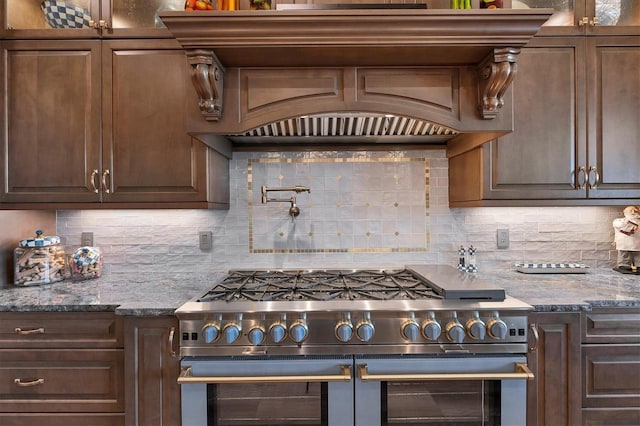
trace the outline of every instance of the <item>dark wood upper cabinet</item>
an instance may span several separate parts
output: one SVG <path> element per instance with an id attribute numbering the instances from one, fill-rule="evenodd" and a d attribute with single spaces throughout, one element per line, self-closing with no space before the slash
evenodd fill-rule
<path id="1" fill-rule="evenodd" d="M 497 205 L 592 205 L 603 204 L 624 205 L 640 198 L 640 173 L 637 168 L 640 158 L 640 115 L 640 82 L 635 78 L 629 78 L 640 66 L 640 37 L 536 37 L 522 52 L 519 59 L 519 71 L 512 88 L 514 101 L 514 132 L 473 151 L 450 159 L 450 206 Z"/>
<path id="2" fill-rule="evenodd" d="M 160 39 L 156 40 L 12 40 L 2 42 L 3 61 L 1 66 L 5 103 L 1 109 L 5 130 L 1 139 L 0 168 L 6 171 L 1 175 L 0 208 L 28 207 L 32 208 L 163 207 L 228 208 L 228 169 L 226 156 L 210 149 L 186 133 L 186 118 L 192 108 L 199 113 L 189 94 L 193 94 L 185 54 L 175 40 Z"/>

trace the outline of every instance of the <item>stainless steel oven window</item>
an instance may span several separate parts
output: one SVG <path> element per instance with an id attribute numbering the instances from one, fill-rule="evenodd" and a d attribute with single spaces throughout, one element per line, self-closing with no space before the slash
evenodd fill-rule
<path id="1" fill-rule="evenodd" d="M 326 382 L 317 382 L 295 383 L 237 384 L 207 384 L 207 402 L 208 410 L 206 426 L 268 426 L 277 425 L 286 426 L 293 425 L 328 426 L 328 387 Z"/>

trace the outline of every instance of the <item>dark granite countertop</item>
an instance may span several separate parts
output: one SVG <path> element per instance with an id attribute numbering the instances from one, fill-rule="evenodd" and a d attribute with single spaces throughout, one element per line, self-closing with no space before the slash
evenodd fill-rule
<path id="1" fill-rule="evenodd" d="M 143 274 L 138 276 L 130 274 L 105 274 L 102 278 L 78 282 L 64 281 L 48 285 L 28 287 L 0 287 L 0 312 L 113 311 L 121 315 L 172 315 L 175 309 L 191 298 L 203 295 L 219 279 L 224 276 L 224 271 L 197 275 L 184 273 Z M 572 311 L 589 310 L 595 307 L 640 307 L 640 275 L 623 275 L 609 269 L 590 269 L 586 274 L 524 274 L 513 270 L 481 272 L 476 275 L 481 279 L 488 280 L 505 289 L 508 295 L 530 304 L 538 311 Z"/>

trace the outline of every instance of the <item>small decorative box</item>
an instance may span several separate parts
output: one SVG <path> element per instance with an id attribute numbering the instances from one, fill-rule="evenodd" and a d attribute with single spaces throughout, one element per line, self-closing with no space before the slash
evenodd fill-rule
<path id="1" fill-rule="evenodd" d="M 71 277 L 72 281 L 81 281 L 101 277 L 102 273 L 102 254 L 100 249 L 96 247 L 86 247 L 81 247 L 74 251 L 70 258 L 69 262 L 71 271 Z"/>

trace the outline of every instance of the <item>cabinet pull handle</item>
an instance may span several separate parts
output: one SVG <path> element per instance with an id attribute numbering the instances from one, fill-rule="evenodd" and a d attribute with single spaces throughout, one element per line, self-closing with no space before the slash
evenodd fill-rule
<path id="1" fill-rule="evenodd" d="M 14 378 L 14 383 L 19 386 L 24 387 L 34 386 L 44 384 L 45 381 L 44 378 L 40 378 L 32 380 L 27 381 L 23 381 L 19 378 Z"/>
<path id="2" fill-rule="evenodd" d="M 529 328 L 533 337 L 533 345 L 529 346 L 529 348 L 528 348 L 530 352 L 534 352 L 537 350 L 539 342 L 539 334 L 537 328 L 535 324 L 531 324 L 530 323 Z"/>
<path id="3" fill-rule="evenodd" d="M 109 23 L 105 20 L 101 19 L 98 24 L 99 28 L 104 29 L 110 29 L 110 27 Z"/>
<path id="4" fill-rule="evenodd" d="M 460 373 L 415 373 L 403 374 L 399 373 L 387 374 L 369 374 L 367 364 L 361 364 L 357 365 L 357 370 L 358 378 L 363 381 L 416 381 L 439 380 L 445 380 L 449 381 L 454 380 L 531 380 L 535 377 L 526 363 L 514 363 L 514 372 Z"/>
<path id="5" fill-rule="evenodd" d="M 589 184 L 589 188 L 592 189 L 596 189 L 598 185 L 600 182 L 600 175 L 597 169 L 598 168 L 594 166 L 590 166 L 589 171 L 588 177 L 587 177 Z M 593 171 L 593 173 L 595 177 L 595 179 L 593 184 L 590 183 L 590 176 Z"/>
<path id="6" fill-rule="evenodd" d="M 177 358 L 177 353 L 174 347 L 174 345 L 175 327 L 171 327 L 168 340 L 169 342 L 170 352 L 170 356 L 175 358 L 176 356 Z"/>
<path id="7" fill-rule="evenodd" d="M 586 16 L 585 16 L 578 20 L 578 25 L 581 27 L 589 24 L 589 18 Z"/>
<path id="8" fill-rule="evenodd" d="M 110 177 L 110 173 L 109 169 L 107 169 L 103 172 L 102 177 L 102 185 L 104 192 L 108 194 L 112 192 L 111 191 L 107 182 L 107 178 Z"/>
<path id="9" fill-rule="evenodd" d="M 585 166 L 580 166 L 576 175 L 576 189 L 580 190 L 585 188 L 585 186 L 588 182 L 588 174 Z M 582 184 L 580 180 L 580 175 L 581 171 L 583 177 Z"/>
<path id="10" fill-rule="evenodd" d="M 99 191 L 98 186 L 96 183 L 96 179 L 98 175 L 99 171 L 96 169 L 94 169 L 91 174 L 90 179 L 91 185 L 93 189 L 93 192 L 97 194 Z"/>
<path id="11" fill-rule="evenodd" d="M 340 365 L 340 373 L 333 375 L 329 374 L 323 375 L 268 375 L 246 376 L 193 376 L 192 366 L 183 366 L 177 381 L 178 384 L 214 383 L 219 384 L 242 383 L 242 384 L 265 383 L 294 383 L 317 382 L 350 382 L 352 379 L 352 369 L 351 365 Z"/>
<path id="12" fill-rule="evenodd" d="M 15 333 L 23 335 L 36 334 L 44 334 L 45 332 L 45 328 L 43 327 L 31 329 L 24 329 L 17 327 L 14 329 Z"/>
<path id="13" fill-rule="evenodd" d="M 599 23 L 599 18 L 596 16 L 597 17 L 593 17 L 592 21 L 591 19 L 589 23 L 591 26 L 597 26 Z"/>

